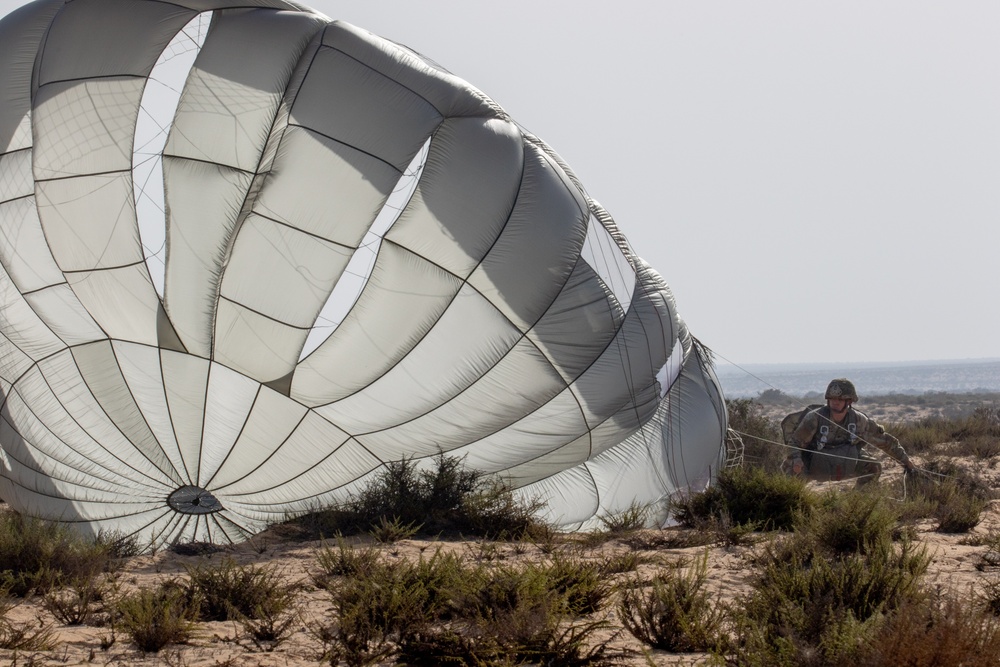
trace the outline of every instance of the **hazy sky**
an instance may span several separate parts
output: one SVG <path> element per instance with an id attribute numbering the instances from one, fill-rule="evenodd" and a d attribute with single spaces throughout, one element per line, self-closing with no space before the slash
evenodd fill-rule
<path id="1" fill-rule="evenodd" d="M 844 362 L 1000 357 L 1000 72 L 1000 3 L 989 1 L 683 2 L 506 1 L 501 3 L 355 0 L 314 0 L 312 7 L 419 51 L 485 92 L 566 159 L 594 198 L 610 211 L 638 254 L 659 271 L 674 290 L 679 310 L 692 332 L 724 360 L 736 363 L 833 361 Z M 23 3 L 0 0 L 2 14 Z"/>

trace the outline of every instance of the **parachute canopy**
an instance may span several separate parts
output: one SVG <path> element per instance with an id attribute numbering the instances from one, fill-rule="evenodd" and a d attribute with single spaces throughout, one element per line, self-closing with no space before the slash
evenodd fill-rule
<path id="1" fill-rule="evenodd" d="M 142 535 L 156 541 L 239 541 L 288 516 L 345 500 L 390 462 L 410 459 L 422 464 L 443 453 L 505 479 L 524 495 L 546 500 L 546 519 L 569 530 L 708 479 L 720 463 L 726 421 L 721 393 L 706 357 L 676 314 L 673 298 L 660 276 L 632 253 L 613 221 L 548 146 L 516 125 L 491 98 L 413 51 L 302 6 L 278 0 L 37 0 L 0 21 L 0 364 L 0 496 L 17 510 L 39 517 Z"/>

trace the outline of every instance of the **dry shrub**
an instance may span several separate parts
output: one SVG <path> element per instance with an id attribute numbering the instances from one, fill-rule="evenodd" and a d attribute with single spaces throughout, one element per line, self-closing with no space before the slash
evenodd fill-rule
<path id="1" fill-rule="evenodd" d="M 109 544 L 82 538 L 64 525 L 39 520 L 11 512 L 2 512 L 0 516 L 0 582 L 10 594 L 21 598 L 33 593 L 44 594 L 68 583 L 93 579 L 106 570 L 111 569 L 113 560 L 117 555 Z"/>
<path id="2" fill-rule="evenodd" d="M 656 577 L 647 585 L 635 578 L 622 591 L 619 612 L 624 627 L 639 640 L 658 649 L 674 652 L 694 652 L 707 651 L 717 646 L 724 617 L 723 608 L 712 601 L 704 587 L 707 577 L 707 553 L 686 571 L 678 564 Z"/>
<path id="3" fill-rule="evenodd" d="M 169 644 L 186 642 L 192 635 L 197 614 L 197 602 L 190 599 L 183 586 L 175 582 L 168 582 L 154 589 L 146 589 L 140 590 L 119 600 L 117 604 L 116 625 L 126 632 L 141 652 L 158 652 Z"/>
<path id="4" fill-rule="evenodd" d="M 291 608 L 297 586 L 285 583 L 280 571 L 273 566 L 240 565 L 230 558 L 225 558 L 216 565 L 204 565 L 188 568 L 189 582 L 185 588 L 188 599 L 197 602 L 198 618 L 207 621 L 218 621 L 256 619 L 266 616 L 273 616 Z"/>
<path id="5" fill-rule="evenodd" d="M 780 429 L 777 423 L 766 416 L 764 406 L 752 399 L 725 399 L 730 429 L 737 432 L 743 441 L 743 458 L 746 463 L 769 472 L 778 472 L 784 457 L 782 449 L 774 444 L 782 441 Z"/>
<path id="6" fill-rule="evenodd" d="M 316 561 L 320 569 L 320 573 L 314 577 L 314 582 L 322 588 L 327 588 L 333 577 L 352 576 L 367 576 L 379 563 L 379 550 L 373 547 L 355 548 L 348 544 L 342 537 L 337 536 L 336 547 L 332 547 L 325 542 L 321 544 L 316 554 Z"/>
<path id="7" fill-rule="evenodd" d="M 966 667 L 995 667 L 1000 653 L 1000 620 L 980 608 L 954 596 L 935 595 L 901 605 L 883 624 L 854 664 L 858 667 L 880 667 L 884 665 L 906 665 L 910 667 L 933 667 L 951 665 Z"/>
<path id="8" fill-rule="evenodd" d="M 982 513 L 995 493 L 980 475 L 969 471 L 950 460 L 938 458 L 927 461 L 924 465 L 922 474 L 911 476 L 907 488 L 908 514 L 915 517 L 922 508 L 924 517 L 934 517 L 938 522 L 937 531 L 947 533 L 966 533 L 979 524 Z"/>
<path id="9" fill-rule="evenodd" d="M 7 618 L 8 614 L 15 606 L 15 602 L 11 598 L 8 591 L 0 589 L 0 649 L 14 651 L 15 661 L 16 662 L 17 651 L 45 651 L 52 650 L 55 646 L 55 636 L 50 626 L 42 623 L 14 623 Z"/>
<path id="10" fill-rule="evenodd" d="M 925 549 L 905 539 L 893 542 L 898 513 L 879 488 L 826 493 L 819 498 L 819 511 L 798 521 L 796 532 L 768 543 L 753 559 L 757 569 L 751 579 L 752 592 L 738 599 L 731 612 L 732 632 L 722 652 L 731 664 L 747 667 L 853 665 L 889 616 L 903 606 L 924 599 L 920 581 L 931 561 Z"/>
<path id="11" fill-rule="evenodd" d="M 517 539 L 547 529 L 537 514 L 544 504 L 535 500 L 525 500 L 517 496 L 511 487 L 499 479 L 465 467 L 463 459 L 441 455 L 434 459 L 434 469 L 421 469 L 413 458 L 389 463 L 354 496 L 340 506 L 316 511 L 288 521 L 281 531 L 306 539 L 316 539 L 338 534 L 348 535 L 371 531 L 387 542 L 417 534 L 477 536 L 498 539 Z"/>
<path id="12" fill-rule="evenodd" d="M 805 480 L 778 472 L 770 472 L 754 467 L 727 468 L 719 473 L 716 484 L 701 492 L 673 501 L 672 513 L 674 518 L 683 525 L 692 528 L 704 528 L 713 522 L 726 521 L 728 525 L 748 525 L 760 530 L 790 530 L 802 514 L 808 514 L 815 503 L 815 495 L 807 489 Z"/>

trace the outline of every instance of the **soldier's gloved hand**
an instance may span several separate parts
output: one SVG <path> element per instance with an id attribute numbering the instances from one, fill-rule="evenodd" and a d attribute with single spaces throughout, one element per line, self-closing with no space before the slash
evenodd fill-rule
<path id="1" fill-rule="evenodd" d="M 904 470 L 907 475 L 912 475 L 916 473 L 917 469 L 915 465 L 908 459 L 902 462 Z"/>

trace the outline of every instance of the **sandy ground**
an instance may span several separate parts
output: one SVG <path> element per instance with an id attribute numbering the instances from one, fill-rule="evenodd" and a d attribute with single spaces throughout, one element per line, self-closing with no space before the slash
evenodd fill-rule
<path id="1" fill-rule="evenodd" d="M 157 654 L 144 655 L 130 645 L 128 637 L 102 625 L 62 626 L 46 611 L 38 598 L 23 601 L 7 616 L 17 623 L 52 626 L 59 646 L 50 652 L 18 653 L 0 651 L 0 665 L 168 665 L 172 667 L 234 667 L 253 666 L 294 667 L 319 664 L 320 645 L 307 628 L 334 615 L 329 594 L 313 585 L 319 542 L 295 542 L 266 533 L 245 544 L 207 555 L 182 555 L 169 551 L 130 559 L 118 579 L 122 592 L 141 587 L 153 587 L 160 581 L 184 575 L 189 567 L 230 557 L 240 563 L 267 564 L 278 568 L 286 579 L 304 584 L 298 600 L 299 615 L 292 636 L 269 653 L 253 645 L 237 623 L 199 623 L 195 636 L 188 644 L 171 646 Z M 731 600 L 746 590 L 751 546 L 668 548 L 662 545 L 680 529 L 643 531 L 637 539 L 608 541 L 594 547 L 583 547 L 569 539 L 560 548 L 570 555 L 599 560 L 617 552 L 640 550 L 649 561 L 639 573 L 651 577 L 657 569 L 679 560 L 690 562 L 708 552 L 709 589 L 718 600 Z M 983 513 L 981 523 L 969 534 L 952 535 L 935 532 L 933 521 L 917 524 L 918 539 L 934 557 L 925 583 L 971 596 L 987 582 L 1000 578 L 1000 567 L 981 567 L 988 552 L 980 539 L 1000 532 L 1000 500 L 996 500 Z M 544 545 L 447 541 L 408 540 L 380 547 L 386 560 L 418 559 L 439 549 L 458 553 L 470 559 L 501 559 L 507 562 L 547 558 Z M 706 656 L 671 654 L 646 648 L 624 631 L 615 642 L 641 652 L 628 664 L 637 666 L 698 665 Z M 1000 470 L 988 464 L 968 462 L 999 492 Z M 898 465 L 887 463 L 883 481 L 889 483 L 901 474 Z M 616 626 L 612 603 L 605 613 Z M 356 544 L 367 545 L 371 538 L 357 538 Z"/>

